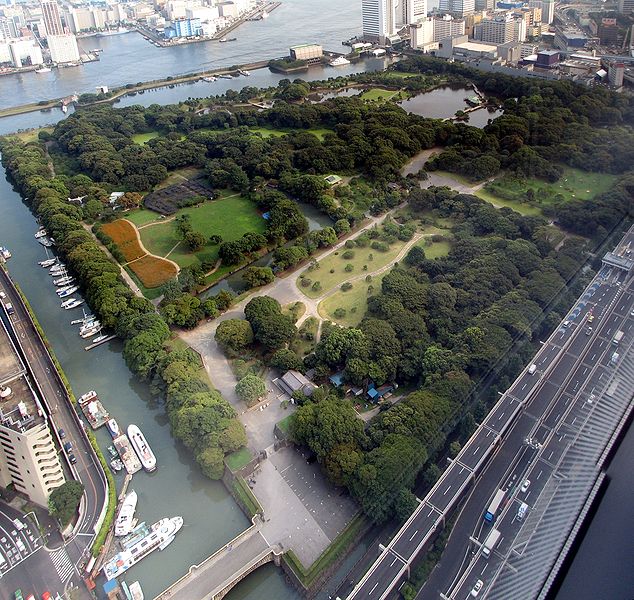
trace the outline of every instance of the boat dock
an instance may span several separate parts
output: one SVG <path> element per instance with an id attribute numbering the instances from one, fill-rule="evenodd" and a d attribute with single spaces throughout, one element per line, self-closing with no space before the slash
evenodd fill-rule
<path id="1" fill-rule="evenodd" d="M 268 16 L 272 11 L 279 7 L 283 3 L 279 2 L 269 2 L 264 6 L 262 7 L 256 12 L 247 17 L 245 20 L 250 21 L 258 21 L 263 19 L 265 14 Z"/>
<path id="2" fill-rule="evenodd" d="M 93 429 L 97 429 L 105 424 L 109 420 L 110 416 L 106 409 L 102 405 L 96 392 L 92 390 L 78 398 L 78 403 L 88 421 Z"/>
<path id="3" fill-rule="evenodd" d="M 133 449 L 128 438 L 124 433 L 113 440 L 114 445 L 123 463 L 127 473 L 131 475 L 139 471 L 142 467 L 140 460 Z"/>
<path id="4" fill-rule="evenodd" d="M 85 347 L 85 351 L 88 351 L 93 349 L 103 344 L 108 342 L 116 337 L 116 335 L 111 335 L 107 337 L 106 338 L 99 341 L 91 344 Z"/>

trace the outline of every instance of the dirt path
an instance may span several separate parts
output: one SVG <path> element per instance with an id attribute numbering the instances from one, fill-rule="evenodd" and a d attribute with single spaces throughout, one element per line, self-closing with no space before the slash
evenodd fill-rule
<path id="1" fill-rule="evenodd" d="M 144 245 L 141 239 L 140 233 L 136 225 L 127 219 L 122 219 L 131 225 L 134 230 L 137 240 L 142 251 L 145 252 L 145 255 L 159 259 L 164 260 L 172 264 L 176 269 L 177 275 L 180 271 L 180 266 L 174 261 L 170 259 L 156 255 L 148 251 Z M 127 265 L 135 261 L 130 261 Z M 143 258 L 142 256 L 138 258 Z"/>
<path id="2" fill-rule="evenodd" d="M 174 215 L 166 219 L 158 220 L 139 226 L 134 225 L 139 230 L 150 227 L 154 226 L 161 225 L 168 223 L 172 221 L 176 218 L 176 215 Z"/>

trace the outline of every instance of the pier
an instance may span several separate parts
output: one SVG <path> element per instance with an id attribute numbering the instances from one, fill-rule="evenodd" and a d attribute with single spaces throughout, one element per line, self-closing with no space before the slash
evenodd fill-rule
<path id="1" fill-rule="evenodd" d="M 118 336 L 114 335 L 111 335 L 100 341 L 96 342 L 95 342 L 85 347 L 85 351 L 87 351 L 91 350 L 116 338 Z M 71 324 L 73 323 L 72 321 Z"/>

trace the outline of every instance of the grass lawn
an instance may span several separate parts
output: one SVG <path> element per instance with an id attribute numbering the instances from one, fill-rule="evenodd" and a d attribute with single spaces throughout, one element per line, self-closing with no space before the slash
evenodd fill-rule
<path id="1" fill-rule="evenodd" d="M 508 177 L 499 177 L 487 187 L 486 192 L 497 198 L 501 197 L 505 199 L 518 201 L 521 206 L 526 205 L 537 208 L 541 205 L 549 205 L 555 202 L 561 196 L 562 200 L 579 199 L 589 199 L 608 190 L 614 183 L 616 176 L 609 174 L 588 172 L 566 166 L 562 176 L 556 183 L 549 183 L 536 179 L 520 180 Z M 528 189 L 533 189 L 535 200 L 529 203 L 525 200 Z"/>
<path id="2" fill-rule="evenodd" d="M 319 140 L 323 140 L 325 135 L 333 132 L 329 129 L 323 128 L 301 129 L 285 128 L 252 127 L 249 127 L 249 130 L 254 133 L 259 133 L 265 138 L 274 136 L 279 137 L 286 135 L 294 131 L 311 133 L 316 136 Z"/>
<path id="3" fill-rule="evenodd" d="M 492 204 L 498 208 L 503 207 L 508 207 L 517 212 L 525 216 L 541 215 L 541 210 L 537 205 L 515 201 L 505 199 L 491 193 L 483 188 L 475 192 L 476 196 Z"/>
<path id="4" fill-rule="evenodd" d="M 294 414 L 290 414 L 278 422 L 277 425 L 281 431 L 287 435 L 288 437 L 290 430 L 290 424 L 292 417 L 293 419 Z"/>
<path id="5" fill-rule="evenodd" d="M 391 245 L 387 252 L 380 252 L 369 247 L 353 249 L 354 257 L 350 259 L 344 259 L 343 254 L 347 249 L 342 248 L 319 262 L 320 267 L 312 271 L 306 270 L 301 274 L 310 279 L 314 282 L 320 281 L 321 289 L 317 291 L 312 290 L 312 285 L 305 288 L 300 285 L 300 277 L 296 282 L 300 290 L 308 297 L 315 298 L 341 284 L 349 279 L 364 274 L 363 266 L 367 265 L 368 274 L 392 262 L 405 245 L 405 242 L 398 241 Z M 346 272 L 345 267 L 349 264 L 353 266 L 352 271 Z M 369 259 L 371 254 L 374 259 Z M 334 269 L 334 273 L 329 272 Z"/>
<path id="6" fill-rule="evenodd" d="M 302 317 L 306 310 L 306 306 L 301 302 L 297 301 L 286 305 L 282 307 L 282 313 L 287 315 L 291 317 L 295 323 Z"/>
<path id="7" fill-rule="evenodd" d="M 388 101 L 400 94 L 400 90 L 390 90 L 378 88 L 373 88 L 362 93 L 360 97 L 361 99 L 371 101 Z"/>
<path id="8" fill-rule="evenodd" d="M 168 176 L 164 181 L 157 185 L 155 189 L 161 189 L 176 184 L 183 183 L 188 180 L 194 178 L 198 175 L 203 172 L 203 169 L 192 167 L 185 167 L 187 168 L 177 169 L 170 172 Z"/>
<path id="9" fill-rule="evenodd" d="M 311 353 L 314 349 L 316 343 L 315 341 L 319 326 L 318 320 L 314 317 L 309 317 L 300 325 L 298 333 L 290 343 L 290 349 L 296 353 L 301 358 Z M 312 340 L 307 339 L 306 336 L 309 333 Z"/>
<path id="10" fill-rule="evenodd" d="M 240 238 L 244 233 L 251 232 L 263 233 L 266 228 L 266 222 L 258 213 L 253 203 L 246 198 L 238 195 L 206 202 L 200 206 L 179 210 L 177 214 L 189 214 L 194 231 L 202 232 L 207 239 L 214 233 L 222 236 L 223 241 L 230 241 Z M 169 253 L 169 257 L 182 267 L 205 261 L 214 263 L 218 258 L 219 245 L 206 244 L 198 253 L 191 253 L 181 241 L 173 222 L 170 221 L 141 229 L 140 232 L 143 243 L 149 252 L 165 257 Z"/>
<path id="11" fill-rule="evenodd" d="M 162 136 L 158 131 L 151 131 L 153 132 L 133 134 L 131 138 L 133 142 L 139 145 L 145 144 L 152 139 Z"/>
<path id="12" fill-rule="evenodd" d="M 381 282 L 384 274 L 380 274 L 378 277 L 373 277 L 371 283 L 364 280 L 354 282 L 351 290 L 345 292 L 341 290 L 338 291 L 321 302 L 318 307 L 319 314 L 325 319 L 338 323 L 339 325 L 351 327 L 359 324 L 363 318 L 367 310 L 367 302 L 368 298 L 381 292 Z M 345 316 L 339 317 L 335 317 L 334 313 L 339 308 L 346 310 Z M 369 293 L 369 286 L 373 287 L 372 293 Z"/>
<path id="13" fill-rule="evenodd" d="M 27 143 L 39 140 L 38 136 L 40 131 L 44 131 L 48 133 L 53 133 L 53 127 L 44 127 L 23 132 L 13 133 L 6 137 L 15 137 L 21 140 L 22 142 Z"/>
<path id="14" fill-rule="evenodd" d="M 421 238 L 415 245 L 420 247 L 424 249 L 426 258 L 430 259 L 434 259 L 448 254 L 451 247 L 451 243 L 449 241 L 433 242 L 429 245 L 426 244 L 430 241 L 429 238 Z"/>
<path id="15" fill-rule="evenodd" d="M 128 220 L 135 224 L 137 228 L 152 222 L 159 222 L 163 220 L 159 214 L 151 210 L 143 208 L 132 210 L 122 214 L 123 218 Z"/>
<path id="16" fill-rule="evenodd" d="M 227 465 L 232 472 L 235 472 L 247 465 L 251 461 L 252 457 L 251 451 L 246 447 L 227 455 L 225 459 Z"/>

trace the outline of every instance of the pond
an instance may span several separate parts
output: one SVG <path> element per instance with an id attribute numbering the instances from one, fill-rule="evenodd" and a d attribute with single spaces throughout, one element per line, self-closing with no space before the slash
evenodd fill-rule
<path id="1" fill-rule="evenodd" d="M 446 118 L 453 117 L 458 110 L 463 110 L 469 107 L 465 99 L 474 95 L 473 89 L 464 87 L 457 88 L 448 86 L 443 86 L 432 91 L 416 95 L 399 103 L 402 108 L 408 112 L 429 118 Z M 503 114 L 502 110 L 482 108 L 469 114 L 468 124 L 480 128 L 486 126 L 490 120 L 494 119 Z"/>

